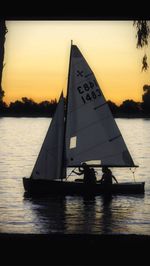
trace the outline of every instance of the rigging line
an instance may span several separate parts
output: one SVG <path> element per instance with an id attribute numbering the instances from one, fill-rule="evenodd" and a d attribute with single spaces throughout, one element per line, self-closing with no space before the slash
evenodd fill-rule
<path id="1" fill-rule="evenodd" d="M 70 177 L 72 173 L 76 168 L 77 167 L 75 167 L 66 178 L 66 180 Z"/>
<path id="2" fill-rule="evenodd" d="M 130 168 L 131 173 L 132 171 L 134 182 L 136 182 L 135 178 L 135 174 L 136 168 L 133 169 L 133 170 Z"/>

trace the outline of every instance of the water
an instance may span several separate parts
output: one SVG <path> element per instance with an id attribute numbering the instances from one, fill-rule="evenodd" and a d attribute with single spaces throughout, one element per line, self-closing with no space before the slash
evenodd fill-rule
<path id="1" fill-rule="evenodd" d="M 77 196 L 72 197 L 68 196 L 62 198 L 48 197 L 38 199 L 24 198 L 24 191 L 22 181 L 22 176 L 30 176 L 32 169 L 49 125 L 49 118 L 0 118 L 0 138 L 1 142 L 0 149 L 0 232 L 11 233 L 67 233 L 114 234 L 146 234 L 150 235 L 150 145 L 150 120 L 146 119 L 115 119 L 121 131 L 135 163 L 140 166 L 133 175 L 129 169 L 113 169 L 113 172 L 119 181 L 136 181 L 145 181 L 145 195 L 131 196 L 116 195 L 106 202 L 104 198 L 99 196 L 89 199 Z M 74 180 L 74 175 L 69 178 Z M 101 171 L 98 173 L 101 175 Z"/>

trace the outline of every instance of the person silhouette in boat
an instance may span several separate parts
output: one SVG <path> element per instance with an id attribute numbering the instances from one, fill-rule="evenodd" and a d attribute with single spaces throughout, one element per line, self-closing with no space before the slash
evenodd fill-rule
<path id="1" fill-rule="evenodd" d="M 79 172 L 77 172 L 73 170 L 72 172 L 73 172 L 78 175 L 80 175 L 84 174 L 84 176 L 83 180 L 85 184 L 95 184 L 96 182 L 96 177 L 94 168 L 90 168 L 89 165 L 85 164 L 87 163 L 82 163 L 82 166 L 78 168 L 79 170 Z"/>
<path id="2" fill-rule="evenodd" d="M 113 181 L 113 178 L 117 184 L 118 182 L 116 178 L 112 173 L 112 172 L 109 168 L 105 166 L 106 167 L 102 167 L 102 173 L 103 171 L 102 179 L 101 177 L 100 183 L 108 185 L 112 185 Z"/>

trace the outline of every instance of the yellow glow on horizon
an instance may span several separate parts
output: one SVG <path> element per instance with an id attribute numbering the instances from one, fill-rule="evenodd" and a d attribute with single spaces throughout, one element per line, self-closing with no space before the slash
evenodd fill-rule
<path id="1" fill-rule="evenodd" d="M 72 38 L 77 46 L 78 46 L 91 68 L 94 72 L 100 86 L 107 100 L 110 100 L 118 104 L 127 99 L 132 99 L 136 101 L 141 101 L 141 97 L 143 93 L 142 89 L 144 84 L 150 84 L 149 73 L 141 73 L 141 62 L 143 51 L 137 50 L 136 47 L 135 31 L 132 21 L 7 21 L 6 25 L 8 29 L 6 36 L 5 51 L 5 66 L 3 72 L 3 88 L 5 92 L 5 96 L 4 100 L 8 103 L 11 101 L 19 100 L 23 97 L 31 98 L 37 102 L 44 100 L 58 99 L 62 89 L 66 92 L 70 51 L 70 43 Z"/>

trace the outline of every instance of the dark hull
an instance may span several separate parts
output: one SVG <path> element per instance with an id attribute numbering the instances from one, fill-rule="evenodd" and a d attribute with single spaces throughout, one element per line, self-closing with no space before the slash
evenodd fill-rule
<path id="1" fill-rule="evenodd" d="M 23 177 L 23 183 L 25 191 L 30 194 L 52 195 L 98 195 L 110 193 L 111 194 L 143 194 L 144 192 L 144 187 L 145 183 L 143 182 L 139 182 L 121 183 L 110 185 L 105 185 L 98 183 L 97 183 L 93 185 L 87 185 L 82 182 L 78 182 L 72 181 L 73 182 L 57 180 L 35 180 L 28 178 Z"/>

